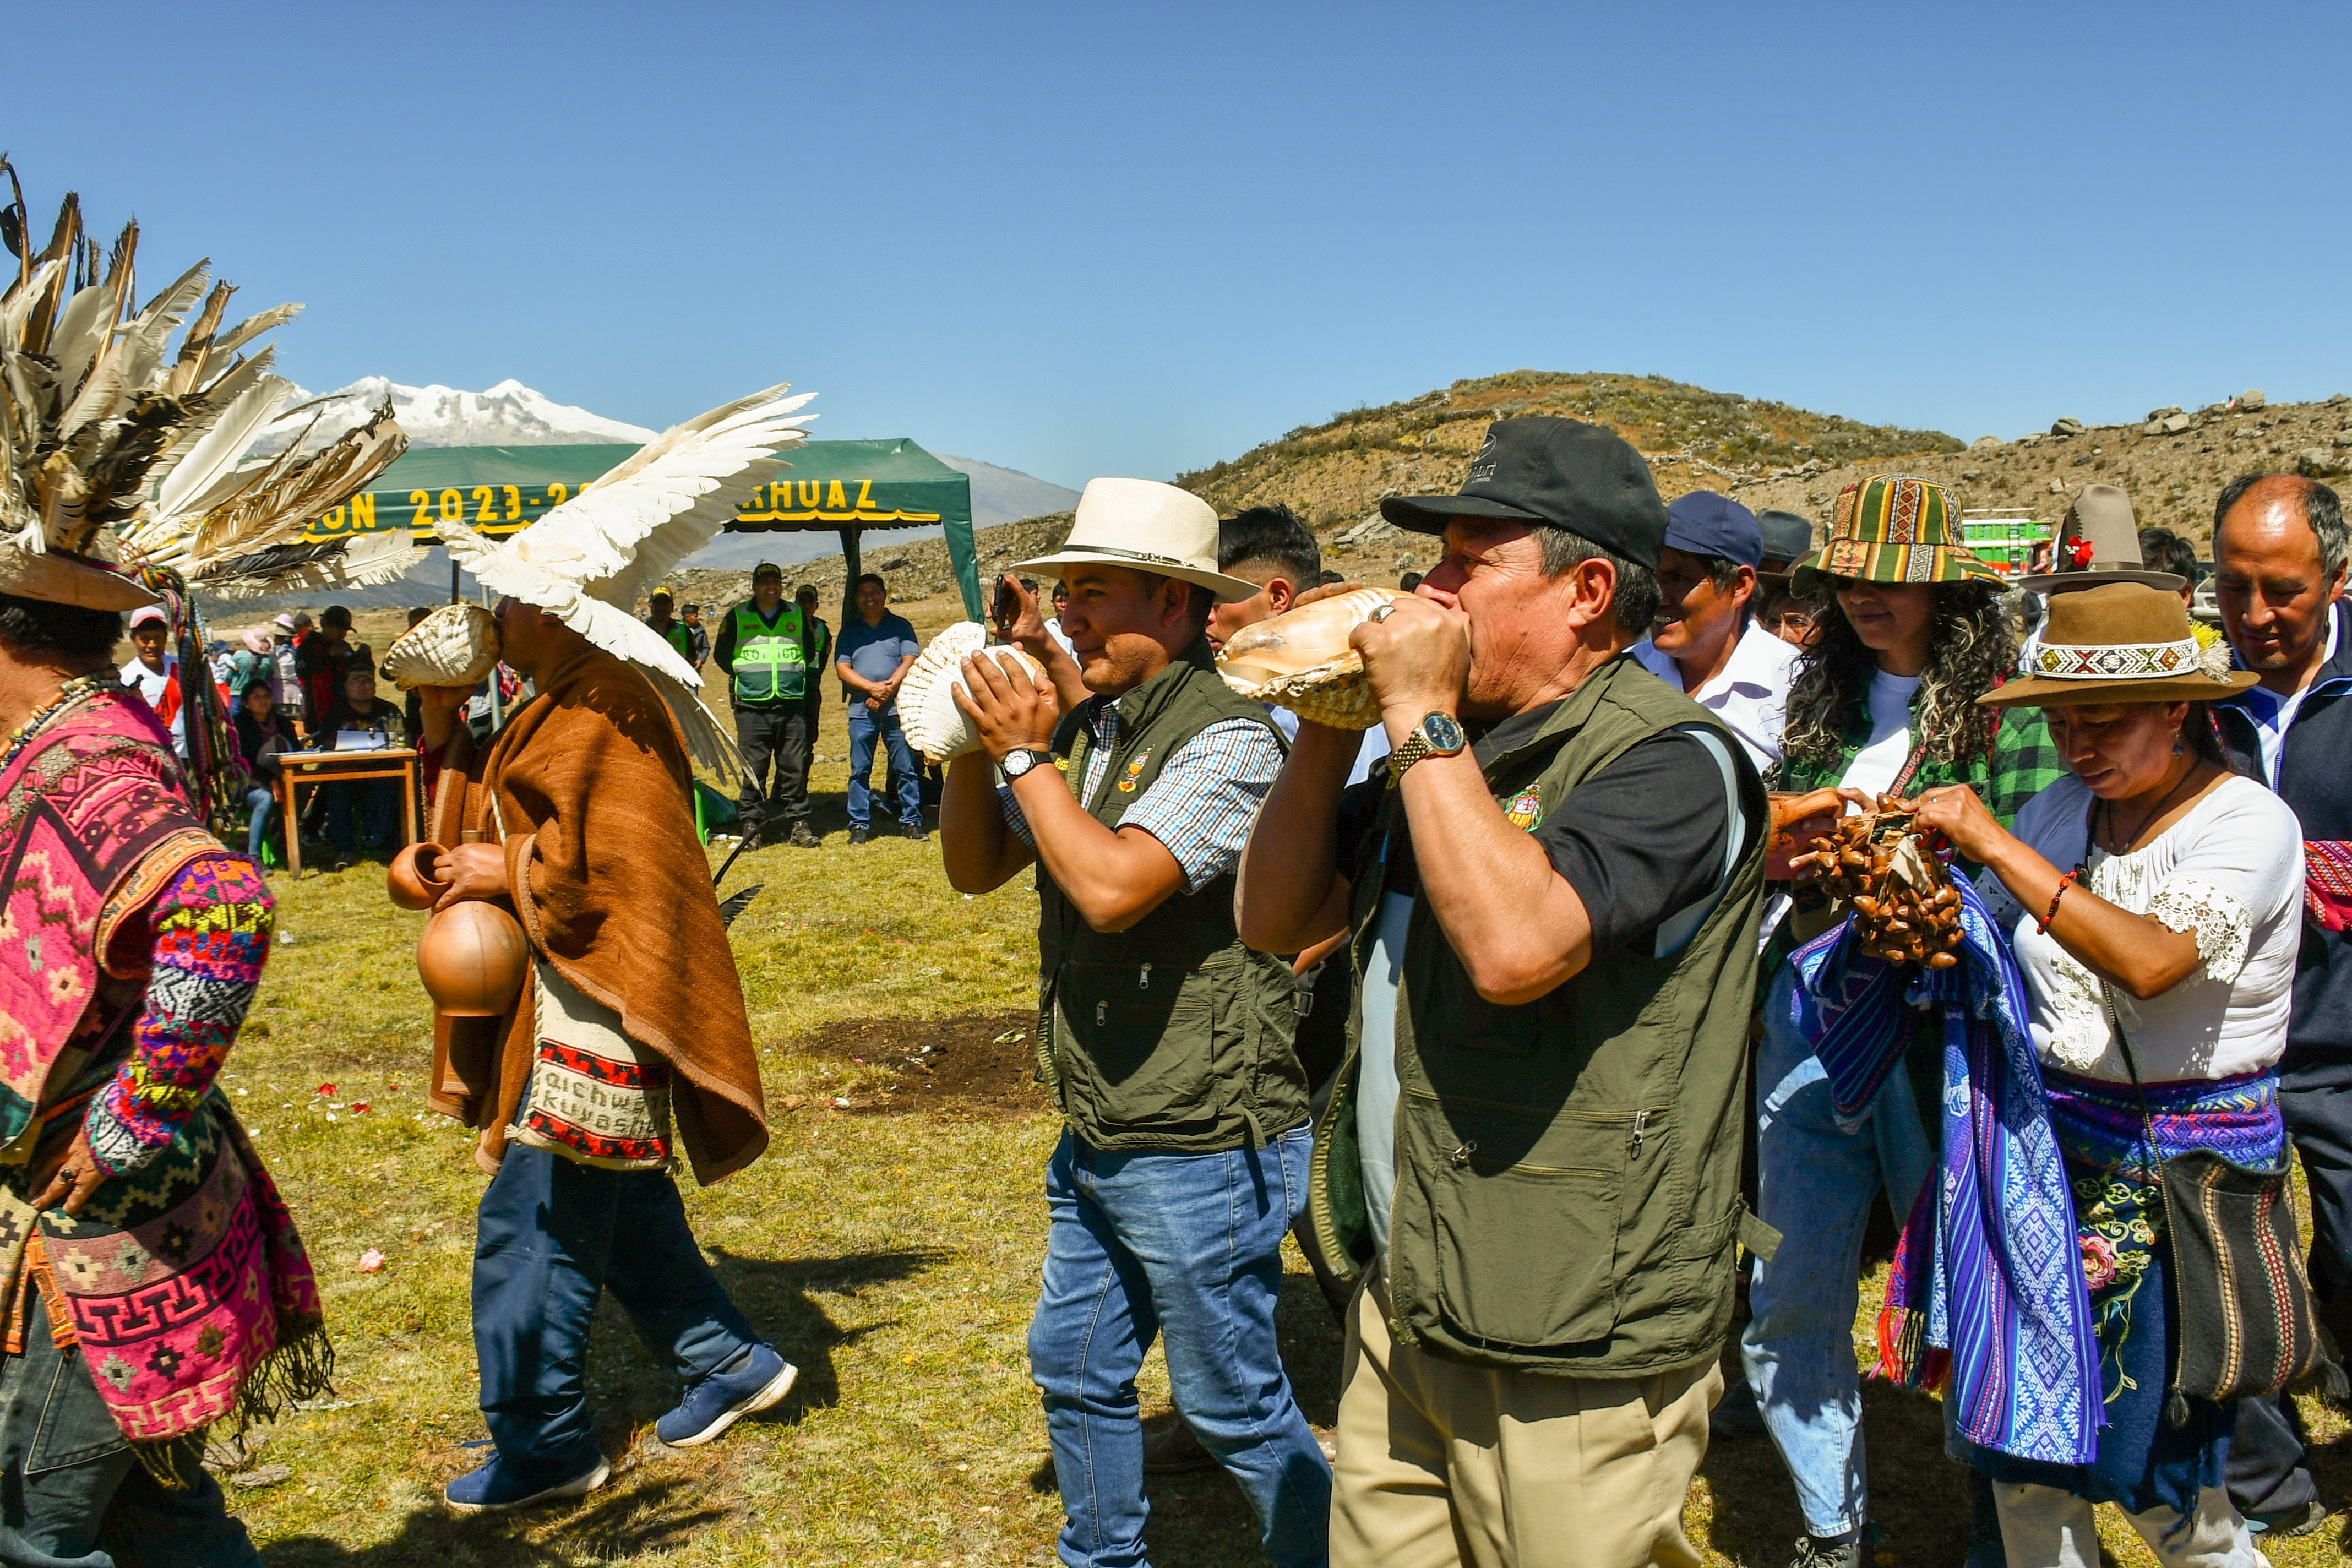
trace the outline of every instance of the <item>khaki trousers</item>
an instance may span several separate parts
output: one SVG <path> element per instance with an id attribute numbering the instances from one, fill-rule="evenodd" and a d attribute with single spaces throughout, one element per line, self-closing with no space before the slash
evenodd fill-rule
<path id="1" fill-rule="evenodd" d="M 1706 1447 L 1709 1412 L 1724 1390 L 1718 1359 L 1648 1379 L 1586 1379 L 1480 1368 L 1394 1343 L 1388 1331 L 1389 1300 L 1377 1277 L 1355 1293 L 1344 1348 L 1330 1532 L 1331 1568 L 1698 1568 L 1700 1559 L 1680 1526 L 1685 1496 Z"/>

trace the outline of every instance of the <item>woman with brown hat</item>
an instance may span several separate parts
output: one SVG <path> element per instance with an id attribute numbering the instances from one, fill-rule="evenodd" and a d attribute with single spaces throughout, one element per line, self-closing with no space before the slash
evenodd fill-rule
<path id="1" fill-rule="evenodd" d="M 2074 1196 L 2076 1231 L 2100 1357 L 2105 1423 L 2090 1465 L 2055 1467 L 1971 1447 L 1970 1460 L 1991 1479 L 2011 1563 L 2093 1562 L 2099 1553 L 2093 1505 L 2113 1500 L 2165 1562 L 2249 1565 L 2263 1561 L 2222 1484 L 2233 1406 L 2168 1392 L 2182 1323 L 2171 1297 L 2172 1237 L 2161 1206 L 2158 1161 L 2189 1149 L 2214 1150 L 2243 1167 L 2277 1172 L 2285 1159 L 2276 1084 L 2300 938 L 2300 834 L 2293 813 L 2263 785 L 2229 769 L 2204 704 L 2243 689 L 2254 677 L 2205 667 L 2177 593 L 2122 581 L 2053 596 L 2046 624 L 2025 651 L 2021 679 L 1977 700 L 1987 710 L 2042 710 L 2069 772 L 2002 826 L 1972 790 L 1946 784 L 1919 792 L 1916 826 L 1943 832 L 1959 854 L 1985 867 L 1979 887 L 2020 962 L 2054 1131 Z"/>
<path id="2" fill-rule="evenodd" d="M 1977 705 L 2013 667 L 2018 640 L 1997 600 L 2004 580 L 1958 543 L 1958 504 L 1939 484 L 1893 475 L 1848 487 L 1841 495 L 1826 545 L 1795 563 L 1793 588 L 1812 604 L 1819 636 L 1797 667 L 1788 702 L 1782 759 L 1766 783 L 1776 791 L 1775 821 L 1795 821 L 1799 847 L 1851 802 L 1950 785 L 1982 800 L 2000 822 L 2063 773 L 2035 708 L 2006 714 Z M 1896 1072 L 1857 1125 L 1836 1116 L 1815 1047 L 1821 1024 L 1785 960 L 1793 942 L 1830 929 L 1846 911 L 1797 882 L 1794 909 L 1775 935 L 1757 1068 L 1759 1214 L 1784 1235 L 1776 1257 L 1755 1264 L 1742 1359 L 1765 1424 L 1793 1479 L 1807 1532 L 1794 1560 L 1801 1568 L 1856 1568 L 1869 1560 L 1866 1468 L 1851 1332 L 1860 1289 L 1855 1262 L 1874 1199 L 1883 1188 L 1895 1215 L 1907 1215 L 1936 1159 L 1937 1141 L 1904 1072 Z"/>

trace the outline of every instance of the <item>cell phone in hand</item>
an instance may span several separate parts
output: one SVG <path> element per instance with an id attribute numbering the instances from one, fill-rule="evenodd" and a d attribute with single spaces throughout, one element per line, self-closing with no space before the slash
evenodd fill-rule
<path id="1" fill-rule="evenodd" d="M 1000 631 L 1009 629 L 1020 614 L 1021 607 L 1019 595 L 1013 583 L 1008 578 L 999 577 L 992 609 L 992 618 Z"/>

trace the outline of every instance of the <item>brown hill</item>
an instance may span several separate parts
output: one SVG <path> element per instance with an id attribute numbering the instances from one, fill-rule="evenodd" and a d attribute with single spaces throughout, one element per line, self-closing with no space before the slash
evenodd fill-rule
<path id="1" fill-rule="evenodd" d="M 1314 523 L 1331 568 L 1377 582 L 1433 563 L 1433 542 L 1381 522 L 1376 507 L 1384 495 L 1455 490 L 1488 423 L 1504 416 L 1544 413 L 1605 423 L 1643 450 L 1667 498 L 1705 487 L 1730 493 L 1753 509 L 1781 508 L 1826 523 L 1840 488 L 1872 472 L 1912 471 L 1951 485 L 1969 509 L 2021 508 L 2053 521 L 2087 482 L 2116 484 L 2131 494 L 2141 523 L 2171 526 L 2206 550 L 2213 503 L 2221 487 L 2239 473 L 2287 468 L 2332 477 L 2352 463 L 2352 396 L 2304 405 L 2266 405 L 2259 392 L 2191 412 L 2166 407 L 2136 423 L 2086 427 L 2072 418 L 2010 442 L 1985 437 L 1969 447 L 1945 433 L 1873 425 L 1653 377 L 1522 371 L 1463 382 L 1402 403 L 1350 410 L 1175 480 L 1227 513 L 1247 505 L 1285 501 Z M 922 631 L 961 617 L 940 541 L 870 548 L 866 563 L 891 577 L 895 595 Z M 1058 544 L 1069 527 L 1067 512 L 981 531 L 978 539 L 984 575 Z M 724 605 L 748 593 L 748 577 L 738 572 L 686 574 L 686 592 Z M 828 606 L 839 603 L 844 563 L 838 554 L 807 563 L 793 578 L 821 584 Z"/>

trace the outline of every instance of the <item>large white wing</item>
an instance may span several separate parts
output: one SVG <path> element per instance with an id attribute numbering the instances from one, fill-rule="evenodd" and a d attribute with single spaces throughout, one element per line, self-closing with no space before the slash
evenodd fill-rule
<path id="1" fill-rule="evenodd" d="M 712 539 L 749 497 L 783 466 L 774 454 L 804 439 L 810 416 L 795 416 L 812 395 L 784 398 L 782 385 L 718 408 L 660 437 L 602 479 L 495 548 L 609 604 L 632 610 L 641 590 Z"/>
<path id="2" fill-rule="evenodd" d="M 781 384 L 721 406 L 667 431 L 575 497 L 502 542 L 493 542 L 461 528 L 444 540 L 455 562 L 490 589 L 546 609 L 597 647 L 662 675 L 688 692 L 701 688 L 702 680 L 665 639 L 637 620 L 634 608 L 640 591 L 714 537 L 752 491 L 784 466 L 774 454 L 805 439 L 809 416 L 796 413 L 814 395 L 787 397 Z M 680 724 L 691 733 L 696 724 L 681 710 Z"/>
<path id="3" fill-rule="evenodd" d="M 664 637 L 637 619 L 632 610 L 587 596 L 576 587 L 460 527 L 446 530 L 442 540 L 454 560 L 491 591 L 544 608 L 598 647 L 637 666 L 677 718 L 692 758 L 730 783 L 741 776 L 743 765 L 734 742 L 694 694 L 702 679 Z"/>

